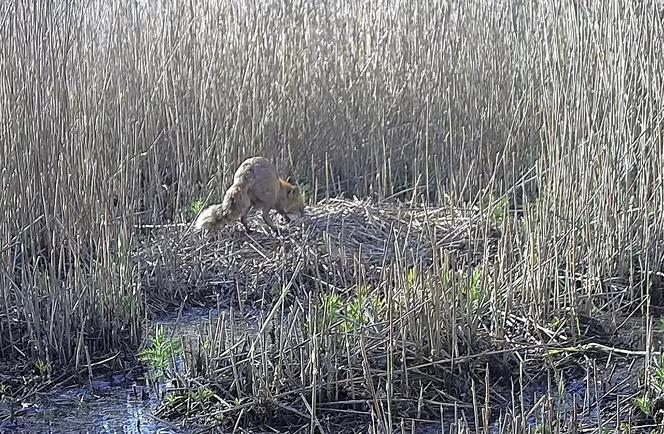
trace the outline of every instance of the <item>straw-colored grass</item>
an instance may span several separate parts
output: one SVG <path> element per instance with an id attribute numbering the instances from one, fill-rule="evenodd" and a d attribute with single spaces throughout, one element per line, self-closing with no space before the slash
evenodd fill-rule
<path id="1" fill-rule="evenodd" d="M 496 348 L 511 362 L 505 382 L 518 382 L 545 359 L 518 353 L 523 344 L 574 345 L 591 336 L 579 323 L 599 317 L 610 330 L 629 318 L 641 328 L 629 349 L 648 352 L 636 362 L 650 379 L 655 320 L 661 309 L 664 188 L 662 6 L 660 1 L 560 2 L 415 1 L 373 2 L 160 0 L 156 2 L 5 0 L 0 7 L 0 359 L 39 367 L 48 373 L 88 372 L 87 366 L 141 343 L 145 316 L 160 308 L 215 294 L 231 295 L 240 306 L 248 300 L 274 314 L 264 320 L 306 330 L 292 335 L 274 331 L 278 348 L 257 340 L 247 360 L 214 346 L 200 375 L 220 390 L 229 384 L 225 366 L 245 363 L 252 386 L 231 383 L 236 393 L 249 398 L 257 390 L 305 415 L 316 426 L 320 393 L 339 393 L 343 377 L 350 396 L 362 377 L 375 423 L 391 424 L 395 414 L 422 414 L 431 398 L 445 407 L 460 386 L 465 394 L 457 396 L 479 425 L 494 375 L 485 368 Z M 191 204 L 197 200 L 219 201 L 239 161 L 258 153 L 274 160 L 283 175 L 294 174 L 308 194 L 312 213 L 289 240 L 227 232 L 211 245 L 178 230 L 146 235 L 144 225 L 192 221 Z M 315 322 L 331 294 L 345 294 L 342 303 L 363 287 L 387 305 L 364 326 L 343 333 L 331 319 Z M 474 302 L 460 291 L 480 269 L 483 284 Z M 298 408 L 282 397 L 285 386 L 301 385 Z M 320 200 L 354 196 L 372 200 L 334 203 Z M 446 380 L 425 388 L 432 375 Z M 619 345 L 606 331 L 604 345 Z M 409 370 L 427 362 L 432 371 Z M 523 409 L 512 408 L 511 425 Z M 332 385 L 326 392 L 309 386 Z"/>

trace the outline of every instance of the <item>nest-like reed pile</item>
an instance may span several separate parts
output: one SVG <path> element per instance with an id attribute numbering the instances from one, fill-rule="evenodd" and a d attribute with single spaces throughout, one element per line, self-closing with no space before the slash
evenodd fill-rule
<path id="1" fill-rule="evenodd" d="M 152 301 L 181 302 L 188 295 L 193 301 L 216 296 L 216 303 L 230 307 L 251 305 L 260 318 L 255 330 L 237 331 L 235 315 L 219 317 L 215 326 L 202 326 L 198 343 L 184 343 L 188 386 L 162 410 L 165 416 L 204 414 L 207 423 L 225 423 L 244 414 L 248 424 L 297 425 L 307 413 L 304 395 L 327 405 L 327 411 L 344 412 L 357 419 L 357 414 L 373 414 L 387 424 L 385 386 L 398 404 L 387 413 L 435 415 L 446 405 L 472 406 L 472 393 L 483 388 L 484 375 L 468 368 L 469 363 L 484 371 L 486 356 L 463 361 L 463 356 L 482 353 L 491 347 L 481 319 L 488 306 L 488 296 L 480 294 L 477 270 L 493 261 L 502 232 L 476 210 L 419 208 L 367 201 L 334 199 L 309 207 L 305 216 L 276 237 L 257 217 L 249 220 L 255 231 L 247 235 L 238 223 L 210 235 L 169 228 L 156 229 L 141 242 L 135 256 L 143 271 L 143 285 Z M 213 406 L 198 407 L 190 401 L 203 388 L 214 391 Z M 417 404 L 418 398 L 432 401 L 427 411 Z M 399 366 L 399 370 L 386 376 L 387 366 Z M 462 358 L 451 366 L 440 361 Z M 420 365 L 409 372 L 409 364 Z M 471 387 L 471 375 L 478 384 Z"/>
<path id="2" fill-rule="evenodd" d="M 309 207 L 302 218 L 288 225 L 282 225 L 279 236 L 272 233 L 257 214 L 249 223 L 255 230 L 248 235 L 238 222 L 213 233 L 193 233 L 189 227 L 164 226 L 153 230 L 137 244 L 135 259 L 143 269 L 143 284 L 156 301 L 181 301 L 186 295 L 193 299 L 212 294 L 233 296 L 239 293 L 244 302 L 272 294 L 275 286 L 283 285 L 297 274 L 293 284 L 296 291 L 329 288 L 347 291 L 357 286 L 359 277 L 378 284 L 385 267 L 398 261 L 400 266 L 409 268 L 417 264 L 431 265 L 434 258 L 446 253 L 455 267 L 470 267 L 487 261 L 494 255 L 500 231 L 490 225 L 473 210 L 434 208 L 415 208 L 362 200 L 331 199 Z"/>

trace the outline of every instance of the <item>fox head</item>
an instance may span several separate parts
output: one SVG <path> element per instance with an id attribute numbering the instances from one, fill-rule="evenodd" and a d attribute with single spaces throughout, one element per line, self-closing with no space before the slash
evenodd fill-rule
<path id="1" fill-rule="evenodd" d="M 305 207 L 304 200 L 301 193 L 300 188 L 293 182 L 292 178 L 288 177 L 284 184 L 286 192 L 285 203 L 282 204 L 284 212 L 289 215 L 297 215 L 301 217 L 304 213 Z"/>

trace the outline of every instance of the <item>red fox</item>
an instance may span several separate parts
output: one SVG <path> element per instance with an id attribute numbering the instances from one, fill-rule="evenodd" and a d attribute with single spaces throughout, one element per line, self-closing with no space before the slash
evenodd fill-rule
<path id="1" fill-rule="evenodd" d="M 270 228 L 278 233 L 278 228 L 270 216 L 270 210 L 274 209 L 288 221 L 292 221 L 289 215 L 303 215 L 305 206 L 298 187 L 278 177 L 275 166 L 266 158 L 258 156 L 247 159 L 239 166 L 234 175 L 233 183 L 226 192 L 221 204 L 212 205 L 203 210 L 196 221 L 195 226 L 197 230 L 207 229 L 205 230 L 215 229 L 239 219 L 248 233 L 252 232 L 247 222 L 247 216 L 250 210 L 254 207 L 261 210 L 263 219 Z"/>

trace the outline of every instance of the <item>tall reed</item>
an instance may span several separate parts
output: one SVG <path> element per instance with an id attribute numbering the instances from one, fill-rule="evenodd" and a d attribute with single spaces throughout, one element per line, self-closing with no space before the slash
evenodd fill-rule
<path id="1" fill-rule="evenodd" d="M 660 294 L 664 147 L 662 139 L 662 5 L 657 1 L 569 2 L 404 1 L 388 2 L 263 2 L 191 0 L 35 2 L 8 0 L 0 4 L 0 259 L 1 263 L 0 356 L 72 365 L 82 363 L 86 348 L 97 357 L 138 341 L 145 307 L 139 270 L 129 255 L 138 235 L 135 225 L 185 220 L 190 202 L 208 195 L 218 201 L 240 160 L 259 153 L 276 160 L 282 172 L 295 174 L 312 194 L 312 202 L 340 194 L 408 199 L 423 204 L 466 206 L 482 204 L 488 226 L 499 197 L 523 212 L 523 225 L 513 231 L 514 243 L 504 241 L 494 291 L 506 291 L 533 321 L 545 323 L 564 312 L 591 314 L 597 310 L 628 313 L 637 308 L 647 309 Z"/>

